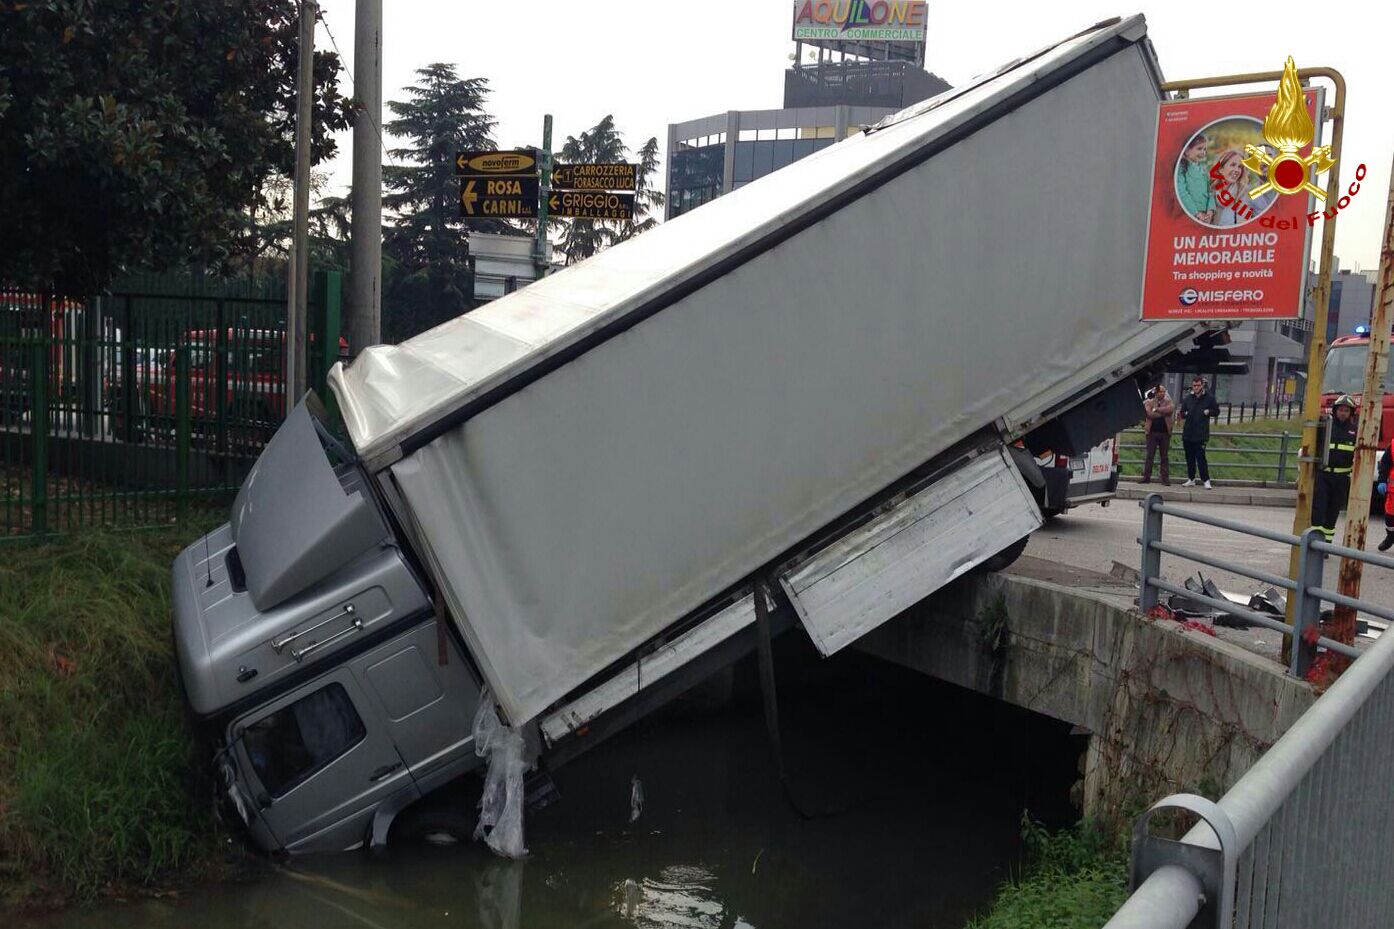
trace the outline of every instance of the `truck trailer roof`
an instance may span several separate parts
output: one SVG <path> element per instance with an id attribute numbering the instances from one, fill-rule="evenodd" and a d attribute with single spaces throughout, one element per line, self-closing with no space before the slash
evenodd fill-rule
<path id="1" fill-rule="evenodd" d="M 350 366 L 336 365 L 328 375 L 355 448 L 368 461 L 398 447 L 406 454 L 531 381 L 659 311 L 856 198 L 862 197 L 914 166 L 1122 48 L 1140 43 L 1158 84 L 1161 78 L 1146 40 L 1145 18 L 1138 15 L 1101 22 L 1071 37 L 889 117 L 877 125 L 652 230 L 401 343 L 368 347 Z M 945 216 L 941 228 L 951 235 L 955 218 L 974 223 L 975 218 Z"/>

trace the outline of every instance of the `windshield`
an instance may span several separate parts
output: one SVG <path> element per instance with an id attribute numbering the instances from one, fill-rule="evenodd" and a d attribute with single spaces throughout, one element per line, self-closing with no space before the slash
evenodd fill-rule
<path id="1" fill-rule="evenodd" d="M 1368 352 L 1368 343 L 1341 346 L 1331 349 L 1327 356 L 1321 390 L 1325 394 L 1338 393 L 1359 394 L 1363 386 L 1364 371 Z"/>

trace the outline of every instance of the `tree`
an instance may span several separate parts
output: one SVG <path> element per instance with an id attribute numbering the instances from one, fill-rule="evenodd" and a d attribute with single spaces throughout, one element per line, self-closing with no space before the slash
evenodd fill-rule
<path id="1" fill-rule="evenodd" d="M 664 194 L 655 184 L 659 163 L 658 139 L 654 136 L 640 148 L 634 220 L 621 222 L 581 219 L 565 220 L 560 243 L 568 265 L 592 256 L 610 245 L 633 237 L 656 226 L 658 220 L 649 214 L 663 206 Z M 569 136 L 560 153 L 560 160 L 569 163 L 600 163 L 625 161 L 629 151 L 615 127 L 613 116 L 608 114 L 596 126 L 577 137 Z"/>
<path id="2" fill-rule="evenodd" d="M 219 264 L 257 250 L 251 219 L 266 204 L 268 180 L 291 172 L 294 152 L 294 96 L 298 38 L 296 0 L 245 0 L 238 2 L 93 3 L 86 0 L 34 0 L 0 4 L 0 204 L 4 204 L 4 222 L 0 224 L 0 282 L 91 291 L 126 269 Z M 317 162 L 335 153 L 331 131 L 348 128 L 351 106 L 338 90 L 339 57 L 316 52 L 312 157 Z"/>
<path id="3" fill-rule="evenodd" d="M 625 240 L 655 227 L 659 221 L 651 214 L 662 208 L 665 201 L 664 192 L 655 185 L 659 165 L 658 142 L 657 137 L 651 137 L 639 151 L 639 169 L 637 175 L 635 211 L 634 219 L 623 224 L 619 236 L 620 240 Z"/>
<path id="4" fill-rule="evenodd" d="M 599 163 L 624 161 L 628 151 L 615 127 L 612 115 L 606 115 L 598 124 L 578 137 L 569 135 L 560 153 L 561 161 L 568 163 Z M 618 240 L 619 232 L 614 224 L 606 221 L 583 219 L 567 220 L 562 233 L 560 247 L 569 265 L 589 257 Z"/>
<path id="5" fill-rule="evenodd" d="M 455 175 L 454 160 L 457 150 L 493 148 L 496 120 L 483 109 L 489 90 L 487 78 L 459 78 L 453 65 L 437 62 L 417 71 L 418 83 L 406 89 L 410 99 L 387 103 L 395 118 L 386 125 L 387 131 L 408 141 L 410 145 L 390 150 L 390 156 L 408 163 L 384 167 L 385 207 L 395 215 L 385 237 L 385 257 L 397 265 L 391 279 L 384 278 L 384 305 L 406 319 L 389 320 L 388 330 L 399 339 L 465 312 L 472 307 L 473 288 L 464 233 L 469 230 L 506 233 L 517 229 L 498 219 L 463 219 L 459 214 L 459 182 Z"/>

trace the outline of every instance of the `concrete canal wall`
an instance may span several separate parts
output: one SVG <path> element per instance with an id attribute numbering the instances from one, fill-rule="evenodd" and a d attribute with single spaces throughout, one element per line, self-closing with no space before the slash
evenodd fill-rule
<path id="1" fill-rule="evenodd" d="M 1311 686 L 1284 675 L 1274 661 L 1171 621 L 1144 619 L 1132 605 L 1136 590 L 1108 577 L 1023 559 L 1016 572 L 961 579 L 863 638 L 857 647 L 880 658 L 1084 728 L 1091 736 L 1081 767 L 1084 814 L 1109 819 L 1127 814 L 1169 792 L 1198 791 L 1216 796 L 1240 777 L 1316 698 Z"/>

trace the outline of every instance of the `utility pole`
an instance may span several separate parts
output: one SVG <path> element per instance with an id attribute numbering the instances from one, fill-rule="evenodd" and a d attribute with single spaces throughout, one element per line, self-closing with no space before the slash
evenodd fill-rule
<path id="1" fill-rule="evenodd" d="M 287 411 L 303 397 L 306 391 L 307 340 L 306 336 L 309 276 L 308 227 L 312 128 L 314 33 L 317 4 L 314 0 L 299 0 L 299 62 L 296 100 L 297 104 L 294 185 L 293 252 L 290 267 L 290 288 L 286 330 L 286 367 Z"/>
<path id="2" fill-rule="evenodd" d="M 343 321 L 350 352 L 355 355 L 364 348 L 381 342 L 382 142 L 380 134 L 382 103 L 381 88 L 382 0 L 357 0 L 355 20 L 354 71 L 356 103 L 353 120 L 350 261 Z"/>
<path id="3" fill-rule="evenodd" d="M 547 241 L 547 228 L 551 174 L 552 115 L 547 113 L 544 117 L 543 141 L 540 170 L 540 187 L 534 259 L 538 279 L 546 275 L 548 264 L 546 247 Z"/>
<path id="4" fill-rule="evenodd" d="M 1321 390 L 1327 345 L 1326 334 L 1329 312 L 1332 267 L 1334 256 L 1335 216 L 1323 221 L 1318 284 L 1314 293 L 1314 317 L 1308 357 L 1303 406 L 1301 452 L 1298 457 L 1298 481 L 1292 534 L 1300 537 L 1311 525 L 1318 433 L 1318 421 L 1321 414 Z M 1310 74 L 1330 77 L 1336 85 L 1335 101 L 1330 110 L 1332 129 L 1330 144 L 1338 159 L 1342 149 L 1345 91 L 1344 81 L 1338 73 L 1328 68 L 1298 71 L 1303 78 Z M 1325 203 L 1335 204 L 1340 196 L 1339 171 L 1332 170 L 1328 174 Z M 1288 577 L 1298 577 L 1301 548 L 1294 545 L 1291 553 Z M 1298 598 L 1288 597 L 1285 621 L 1292 625 L 1297 617 Z M 1285 664 L 1290 662 L 1292 637 L 1283 637 L 1282 659 Z M 1319 142 L 1321 121 L 1319 112 L 1317 122 Z"/>
<path id="5" fill-rule="evenodd" d="M 1343 540 L 1344 547 L 1361 551 L 1365 550 L 1373 476 L 1376 466 L 1385 388 L 1384 381 L 1390 348 L 1391 316 L 1394 312 L 1394 174 L 1391 179 L 1381 251 L 1379 277 L 1370 328 L 1368 353 L 1361 398 L 1361 415 L 1359 420 Z M 1341 558 L 1337 592 L 1353 599 L 1359 596 L 1364 562 L 1350 558 Z M 1334 611 L 1332 639 L 1348 644 L 1354 644 L 1356 625 L 1355 610 L 1339 604 Z M 1349 663 L 1349 659 L 1338 658 L 1338 666 L 1343 667 Z"/>

